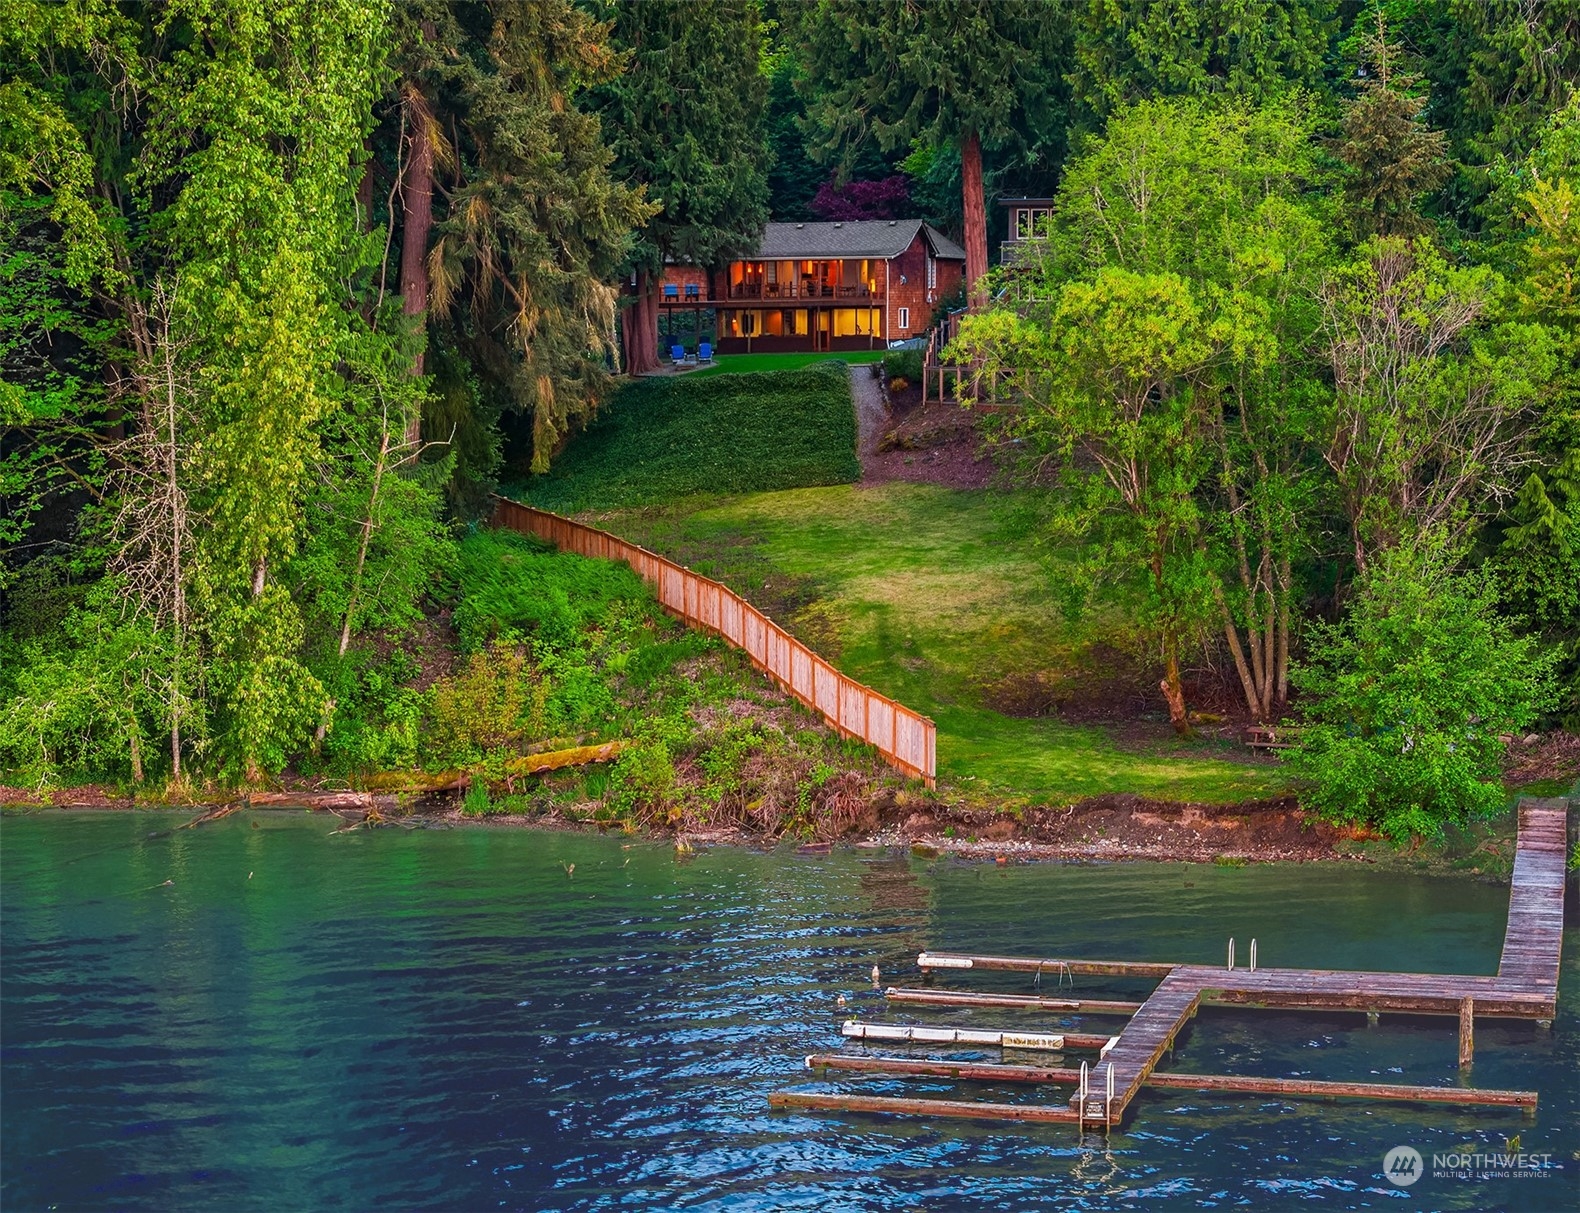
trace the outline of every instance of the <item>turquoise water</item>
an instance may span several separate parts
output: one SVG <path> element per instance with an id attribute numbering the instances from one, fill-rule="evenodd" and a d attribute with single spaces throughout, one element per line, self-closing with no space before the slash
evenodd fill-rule
<path id="1" fill-rule="evenodd" d="M 840 1050 L 838 992 L 871 1019 L 901 1020 L 872 995 L 870 966 L 899 984 L 917 984 L 913 957 L 924 948 L 1219 963 L 1227 936 L 1258 939 L 1262 964 L 1492 972 L 1502 940 L 1506 887 L 1329 865 L 1231 869 L 1177 864 L 988 866 L 848 851 L 817 858 L 719 848 L 683 858 L 662 844 L 511 829 L 387 830 L 330 836 L 332 821 L 304 814 L 237 815 L 195 830 L 171 830 L 185 815 L 82 813 L 0 819 L 0 1203 L 6 1209 L 830 1210 L 1320 1208 L 1580 1209 L 1580 1028 L 1574 931 L 1569 931 L 1559 1019 L 1549 1031 L 1524 1023 L 1478 1023 L 1475 1085 L 1538 1089 L 1539 1113 L 1143 1091 L 1122 1133 L 1079 1139 L 1071 1128 L 769 1111 L 765 1095 L 784 1086 L 1018 1100 L 1067 1094 L 909 1079 L 821 1082 L 800 1065 L 808 1052 Z M 1405 1082 L 1454 1081 L 1456 1040 L 1449 1021 L 1205 1009 L 1183 1034 L 1172 1069 Z M 1501 1150 L 1514 1133 L 1524 1151 L 1551 1153 L 1554 1169 L 1536 1180 L 1427 1178 L 1405 1190 L 1385 1181 L 1381 1158 L 1396 1144 L 1432 1152 Z M 1082 1022 L 1013 1012 L 927 1009 L 915 1021 L 1028 1027 Z M 978 974 L 943 985 L 1029 991 L 1027 976 Z M 1137 986 L 1081 977 L 1080 994 L 1124 996 Z"/>

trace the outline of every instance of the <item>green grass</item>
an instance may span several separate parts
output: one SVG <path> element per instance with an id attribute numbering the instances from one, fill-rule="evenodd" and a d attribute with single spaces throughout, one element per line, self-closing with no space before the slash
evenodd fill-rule
<path id="1" fill-rule="evenodd" d="M 1007 680 L 1034 675 L 1054 686 L 1102 676 L 1100 640 L 1113 637 L 1121 621 L 1092 617 L 1072 623 L 1058 609 L 1048 569 L 1009 522 L 1008 499 L 988 491 L 963 492 L 912 483 L 879 486 L 811 488 L 599 516 L 601 524 L 733 585 L 851 675 L 936 719 L 940 774 L 964 791 L 1050 803 L 1113 792 L 1222 803 L 1279 793 L 1286 787 L 1277 766 L 1246 762 L 1241 747 L 1225 742 L 1177 742 L 1161 727 L 1146 732 L 1144 740 L 1122 742 L 1106 727 L 1065 724 L 1050 717 L 1010 717 L 988 706 Z"/>
<path id="2" fill-rule="evenodd" d="M 881 361 L 885 352 L 880 349 L 869 351 L 850 351 L 811 353 L 757 353 L 716 355 L 714 364 L 684 373 L 683 378 L 693 380 L 725 374 L 794 370 L 832 361 L 858 365 Z"/>
<path id="3" fill-rule="evenodd" d="M 652 504 L 702 492 L 727 493 L 850 482 L 861 475 L 856 453 L 856 426 L 848 374 L 842 364 L 828 363 L 814 367 L 742 376 L 647 378 L 622 385 L 599 418 L 560 455 L 549 473 L 502 487 L 541 507 L 562 512 Z"/>

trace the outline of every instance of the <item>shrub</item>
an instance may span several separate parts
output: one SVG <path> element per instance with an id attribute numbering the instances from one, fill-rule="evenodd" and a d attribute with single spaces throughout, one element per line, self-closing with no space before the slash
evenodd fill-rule
<path id="1" fill-rule="evenodd" d="M 920 381 L 923 371 L 923 351 L 916 349 L 890 350 L 883 358 L 883 373 L 888 379 L 902 378 L 912 382 Z"/>
<path id="2" fill-rule="evenodd" d="M 527 501 L 560 512 L 652 504 L 702 492 L 736 493 L 846 483 L 859 479 L 854 409 L 846 366 L 830 362 L 798 370 L 710 376 L 642 379 L 621 386 L 601 416 L 556 461 L 552 470 L 523 486 Z"/>
<path id="3" fill-rule="evenodd" d="M 651 594 L 638 575 L 623 564 L 559 554 L 546 542 L 505 530 L 489 530 L 472 533 L 459 546 L 456 574 L 460 596 L 452 621 L 465 651 L 474 651 L 494 640 L 518 641 L 531 636 L 535 649 L 574 647 L 588 628 L 603 624 L 616 602 L 652 602 Z"/>
<path id="4" fill-rule="evenodd" d="M 1550 657 L 1498 616 L 1490 578 L 1455 573 L 1441 548 L 1429 548 L 1422 556 L 1403 550 L 1384 554 L 1362 584 L 1345 620 L 1337 626 L 1319 626 L 1306 661 L 1292 669 L 1292 681 L 1303 694 L 1304 733 L 1289 762 L 1308 782 L 1303 801 L 1330 821 L 1369 824 L 1397 842 L 1411 835 L 1437 836 L 1445 825 L 1500 811 L 1507 801 L 1500 779 L 1502 735 L 1518 731 L 1538 716 L 1551 696 Z"/>
<path id="5" fill-rule="evenodd" d="M 490 648 L 472 653 L 461 671 L 436 683 L 431 692 L 431 731 L 424 743 L 432 755 L 443 762 L 457 762 L 475 759 L 483 751 L 514 746 L 529 732 L 529 723 L 524 719 L 531 683 L 522 649 L 498 642 Z"/>

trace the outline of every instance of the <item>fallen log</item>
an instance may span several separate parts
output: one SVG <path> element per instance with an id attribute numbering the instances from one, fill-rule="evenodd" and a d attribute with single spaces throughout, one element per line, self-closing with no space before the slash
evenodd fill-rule
<path id="1" fill-rule="evenodd" d="M 283 791 L 279 792 L 255 792 L 246 797 L 250 808 L 303 808 L 322 811 L 367 810 L 374 806 L 374 796 L 369 792 L 351 791 Z"/>
<path id="2" fill-rule="evenodd" d="M 594 745 L 581 746 L 512 758 L 503 765 L 501 778 L 487 780 L 490 788 L 503 786 L 511 779 L 570 767 L 612 761 L 631 743 L 623 739 Z M 483 773 L 471 770 L 451 769 L 430 776 L 399 772 L 382 773 L 368 777 L 364 782 L 369 790 L 387 793 L 431 793 L 466 790 Z"/>

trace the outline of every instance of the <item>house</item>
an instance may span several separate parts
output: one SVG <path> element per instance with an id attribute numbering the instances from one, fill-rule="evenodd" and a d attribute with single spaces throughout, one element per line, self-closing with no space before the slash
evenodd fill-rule
<path id="1" fill-rule="evenodd" d="M 924 333 L 938 304 L 958 289 L 964 276 L 964 250 L 921 219 L 767 224 L 757 248 L 747 257 L 710 269 L 684 265 L 666 265 L 658 303 L 664 331 L 701 333 L 704 310 L 713 312 L 714 347 L 720 352 L 822 351 L 877 348 Z"/>
<path id="2" fill-rule="evenodd" d="M 1045 238 L 1048 221 L 1056 200 L 1046 197 L 1002 197 L 998 204 L 1007 209 L 1007 237 L 1000 246 L 1000 265 L 1013 266 L 1026 248 L 1028 242 Z"/>

